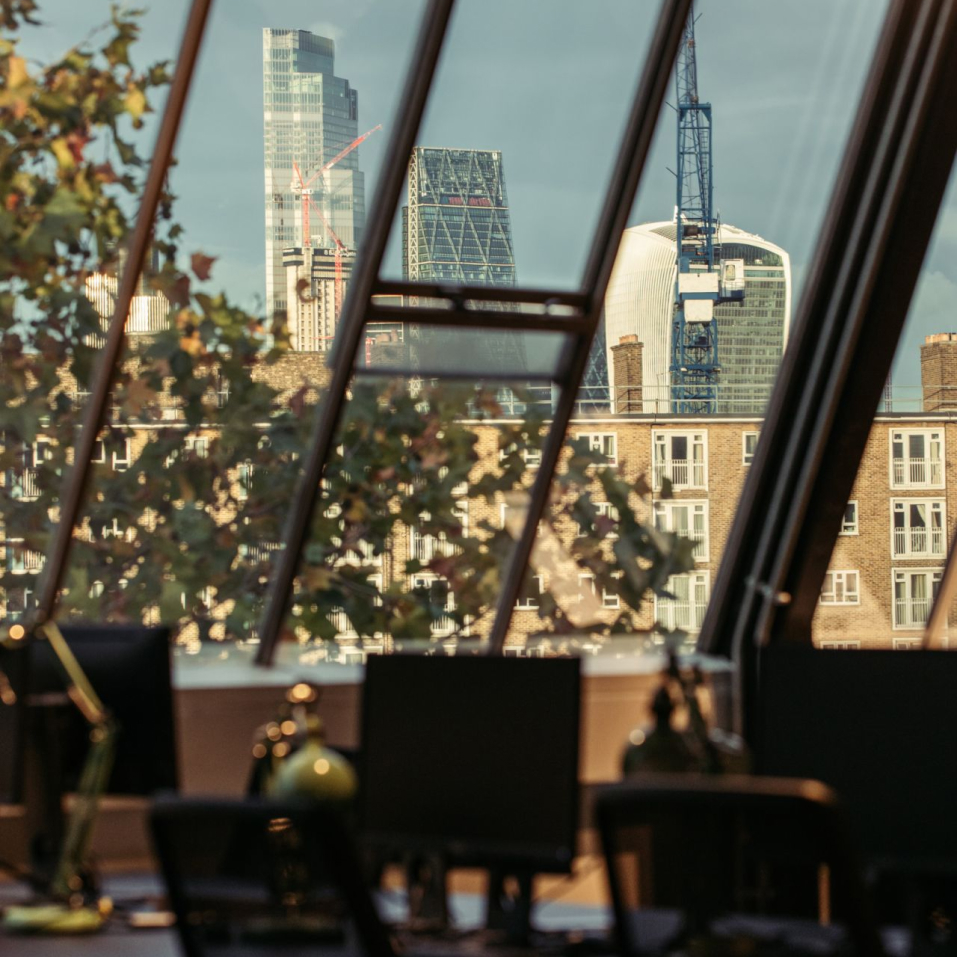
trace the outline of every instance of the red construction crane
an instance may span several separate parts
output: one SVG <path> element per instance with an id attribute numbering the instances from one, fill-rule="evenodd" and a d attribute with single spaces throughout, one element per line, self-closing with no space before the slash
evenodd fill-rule
<path id="1" fill-rule="evenodd" d="M 291 186 L 292 192 L 300 192 L 302 208 L 302 230 L 301 243 L 303 247 L 310 245 L 311 237 L 309 215 L 309 205 L 313 191 L 309 187 L 318 177 L 328 171 L 372 134 L 381 129 L 381 123 L 354 140 L 329 161 L 322 166 L 306 180 L 303 176 L 297 163 L 293 163 L 294 176 Z"/>
<path id="2" fill-rule="evenodd" d="M 326 231 L 334 243 L 335 249 L 335 267 L 334 320 L 337 324 L 341 310 L 343 295 L 343 280 L 342 257 L 345 246 L 334 231 L 317 204 L 310 197 L 307 203 L 312 205 L 319 217 Z"/>

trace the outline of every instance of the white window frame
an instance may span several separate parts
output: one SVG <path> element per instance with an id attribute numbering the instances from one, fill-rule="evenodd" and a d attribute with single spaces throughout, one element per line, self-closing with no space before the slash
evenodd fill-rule
<path id="1" fill-rule="evenodd" d="M 710 577 L 707 571 L 695 571 L 669 577 L 666 587 L 668 591 L 674 593 L 677 579 L 688 579 L 689 584 L 687 601 L 679 599 L 668 599 L 654 595 L 654 609 L 655 621 L 672 630 L 679 627 L 690 634 L 699 633 L 710 598 Z M 687 617 L 684 622 L 679 621 L 679 612 L 684 611 L 679 605 L 687 605 Z M 699 594 L 699 587 L 703 595 L 703 601 Z"/>
<path id="2" fill-rule="evenodd" d="M 860 605 L 860 571 L 856 569 L 831 569 L 826 573 L 819 598 L 819 604 L 827 606 L 849 606 Z M 853 575 L 853 586 L 851 585 L 849 579 Z M 843 598 L 837 598 L 838 594 L 842 594 Z"/>
<path id="3" fill-rule="evenodd" d="M 759 437 L 759 432 L 750 430 L 742 432 L 742 464 L 746 467 L 751 465 L 753 461 Z"/>
<path id="4" fill-rule="evenodd" d="M 578 602 L 582 600 L 586 588 L 590 588 L 592 594 L 598 597 L 597 586 L 595 580 L 594 575 L 590 573 L 580 573 L 578 576 L 579 592 Z M 603 588 L 600 598 L 601 602 L 601 606 L 603 610 L 620 610 L 621 606 L 620 596 L 614 593 L 610 593 Z"/>
<path id="5" fill-rule="evenodd" d="M 844 517 L 842 517 L 841 529 L 839 533 L 840 536 L 855 536 L 859 535 L 859 516 L 860 516 L 858 500 L 849 500 L 845 507 Z M 847 509 L 853 509 L 853 520 L 848 522 L 847 515 Z"/>
<path id="6" fill-rule="evenodd" d="M 709 500 L 685 499 L 669 499 L 654 501 L 654 519 L 657 529 L 668 532 L 676 532 L 674 514 L 678 510 L 688 509 L 687 537 L 695 542 L 693 555 L 696 562 L 708 562 L 710 553 L 709 516 Z M 696 516 L 701 516 L 702 531 L 700 536 L 695 535 L 695 520 Z"/>
<path id="7" fill-rule="evenodd" d="M 93 463 L 109 465 L 115 471 L 126 471 L 132 463 L 131 442 L 130 437 L 111 437 L 117 445 L 122 444 L 122 450 L 116 449 L 111 441 L 109 460 L 107 456 L 107 443 L 105 439 L 97 439 L 94 446 L 93 456 L 91 460 Z"/>
<path id="8" fill-rule="evenodd" d="M 604 456 L 606 461 L 602 463 L 597 463 L 598 467 L 618 466 L 618 432 L 581 432 L 576 434 L 575 438 L 581 440 L 587 440 L 590 450 L 598 452 Z"/>
<path id="9" fill-rule="evenodd" d="M 946 501 L 941 498 L 895 498 L 890 500 L 890 538 L 891 556 L 895 559 L 920 558 L 944 558 L 946 554 Z M 910 506 L 926 506 L 927 514 L 927 523 L 923 529 L 909 524 L 910 518 Z M 906 523 L 898 528 L 896 521 L 898 513 L 902 513 Z M 939 523 L 934 525 L 934 515 L 939 516 Z"/>
<path id="10" fill-rule="evenodd" d="M 823 639 L 819 641 L 818 648 L 825 650 L 860 650 L 862 642 L 858 639 Z"/>
<path id="11" fill-rule="evenodd" d="M 544 576 L 540 574 L 531 576 L 531 582 L 537 582 L 538 591 L 537 596 L 533 594 L 523 596 L 521 594 L 516 598 L 515 610 L 535 610 L 539 608 L 540 604 L 539 598 L 544 592 Z"/>
<path id="12" fill-rule="evenodd" d="M 652 430 L 653 489 L 661 489 L 663 478 L 669 478 L 674 489 L 708 489 L 708 432 L 704 430 Z M 684 438 L 688 443 L 689 459 L 675 459 L 673 455 L 673 442 L 679 438 Z M 697 460 L 694 453 L 696 446 L 701 448 L 701 460 Z"/>
<path id="13" fill-rule="evenodd" d="M 532 469 L 536 469 L 540 466 L 542 459 L 542 448 L 530 448 L 526 446 L 519 447 L 517 443 L 511 443 L 499 451 L 499 460 L 501 461 L 509 454 L 515 451 L 519 451 L 524 462 L 527 468 Z"/>
<path id="14" fill-rule="evenodd" d="M 923 630 L 926 626 L 935 595 L 935 585 L 939 586 L 943 573 L 943 568 L 894 568 L 891 572 L 891 586 L 892 626 L 893 630 Z M 897 585 L 900 580 L 908 584 L 908 590 L 912 587 L 910 583 L 913 576 L 918 575 L 926 576 L 931 586 L 926 601 L 926 614 L 923 620 L 913 615 L 913 607 L 907 608 L 906 620 L 901 621 L 900 610 L 897 597 Z M 911 606 L 914 601 L 912 594 L 902 600 Z"/>
<path id="15" fill-rule="evenodd" d="M 889 429 L 889 463 L 891 488 L 945 488 L 945 445 L 943 428 L 937 429 L 893 429 Z M 918 435 L 924 437 L 927 447 L 924 456 L 912 458 L 909 453 L 909 439 Z M 895 457 L 895 447 L 899 442 L 902 455 Z M 936 443 L 937 448 L 935 453 L 933 448 Z"/>
<path id="16" fill-rule="evenodd" d="M 921 650 L 923 642 L 923 637 L 909 637 L 907 638 L 895 637 L 892 642 L 893 650 Z"/>
<path id="17" fill-rule="evenodd" d="M 603 502 L 592 502 L 598 517 L 603 517 L 612 519 L 617 523 L 620 517 L 618 509 L 609 502 L 605 501 Z M 608 532 L 604 539 L 611 540 L 617 539 L 619 536 L 617 528 Z M 577 529 L 577 537 L 585 537 L 585 531 L 580 523 L 576 523 Z"/>

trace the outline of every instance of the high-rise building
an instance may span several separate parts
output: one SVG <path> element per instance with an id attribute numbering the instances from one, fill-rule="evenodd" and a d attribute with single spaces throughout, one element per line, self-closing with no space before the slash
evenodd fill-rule
<path id="1" fill-rule="evenodd" d="M 515 286 L 516 275 L 509 210 L 500 150 L 486 150 L 414 147 L 409 169 L 408 204 L 402 211 L 403 240 L 402 244 L 403 274 L 408 281 L 443 282 L 474 285 Z M 474 368 L 479 373 L 500 371 L 511 375 L 526 368 L 524 335 L 499 331 L 482 336 L 480 342 L 470 337 Z M 409 359 L 414 367 L 446 369 L 450 350 L 462 346 L 450 330 L 429 329 L 427 333 L 412 327 L 408 343 Z"/>
<path id="2" fill-rule="evenodd" d="M 508 203 L 500 151 L 415 147 L 409 167 L 408 207 L 403 210 L 404 241 L 403 246 L 403 269 L 405 278 L 414 281 L 444 281 L 483 285 L 510 286 L 515 284 L 515 268 Z"/>
<path id="3" fill-rule="evenodd" d="M 721 224 L 715 244 L 722 260 L 744 260 L 744 301 L 717 305 L 713 316 L 717 325 L 719 370 L 715 413 L 762 413 L 772 390 L 789 331 L 791 307 L 791 278 L 789 254 L 771 242 L 727 224 Z M 676 258 L 674 221 L 639 225 L 625 230 L 605 300 L 606 336 L 612 389 L 616 384 L 610 350 L 626 335 L 637 335 L 643 346 L 642 372 L 643 412 L 670 412 L 670 375 Z"/>
<path id="4" fill-rule="evenodd" d="M 336 244 L 327 231 L 327 223 L 347 250 L 356 250 L 365 218 L 364 176 L 359 170 L 358 150 L 353 150 L 309 183 L 308 179 L 358 137 L 358 95 L 346 79 L 334 75 L 335 41 L 306 31 L 264 28 L 263 34 L 266 306 L 267 315 L 288 315 L 287 277 L 282 254 L 284 248 L 324 247 L 332 250 Z M 320 215 L 314 211 L 308 218 L 308 236 L 303 236 L 302 191 L 293 165 L 297 165 Z"/>

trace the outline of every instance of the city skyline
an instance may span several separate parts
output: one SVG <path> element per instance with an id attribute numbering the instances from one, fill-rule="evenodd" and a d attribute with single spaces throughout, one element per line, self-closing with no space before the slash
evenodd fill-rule
<path id="1" fill-rule="evenodd" d="M 626 98 L 641 63 L 655 7 L 637 13 L 627 0 L 604 0 L 588 11 L 559 1 L 546 25 L 532 11 L 493 1 L 483 10 L 459 9 L 419 141 L 452 146 L 495 145 L 508 157 L 514 243 L 524 285 L 557 275 L 587 247 L 592 218 L 579 215 L 602 192 L 604 170 L 593 157 L 612 152 L 617 131 L 604 137 L 593 115 L 604 108 L 604 91 L 620 85 Z M 706 0 L 699 4 L 700 61 L 708 79 L 708 96 L 723 115 L 714 143 L 721 214 L 751 232 L 771 237 L 792 255 L 794 301 L 796 308 L 882 17 L 883 5 L 857 0 L 835 7 L 822 0 L 780 9 L 733 0 L 721 4 L 720 17 Z M 383 122 L 384 134 L 363 147 L 362 164 L 370 196 L 385 149 L 423 3 L 390 4 L 366 0 L 345 6 L 321 0 L 286 0 L 281 5 L 235 0 L 227 7 L 214 7 L 177 151 L 179 166 L 170 174 L 187 248 L 218 257 L 212 281 L 238 303 L 265 311 L 262 299 L 262 123 L 260 74 L 234 68 L 261 56 L 261 28 L 292 22 L 337 40 L 337 67 L 362 93 L 363 126 Z M 955 328 L 952 305 L 957 297 L 957 190 L 949 190 L 894 368 L 894 386 L 920 384 L 918 347 L 924 335 Z M 110 16 L 108 0 L 79 5 L 47 0 L 41 6 L 50 25 L 24 38 L 24 53 L 49 61 Z M 672 212 L 672 112 L 665 110 L 629 224 L 667 220 Z M 174 57 L 187 4 L 173 0 L 146 13 L 139 62 Z M 393 277 L 401 275 L 400 228 L 397 222 L 389 260 Z M 478 75 L 488 95 L 479 103 L 472 99 Z M 588 83 L 567 81 L 568 63 Z M 147 118 L 146 136 L 154 132 L 159 113 Z"/>

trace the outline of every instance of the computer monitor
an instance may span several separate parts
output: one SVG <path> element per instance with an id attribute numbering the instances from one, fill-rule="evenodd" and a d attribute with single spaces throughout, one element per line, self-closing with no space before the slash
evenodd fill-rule
<path id="1" fill-rule="evenodd" d="M 374 847 L 441 853 L 453 864 L 509 867 L 535 872 L 569 872 L 574 854 L 578 817 L 580 662 L 576 657 L 547 659 L 373 655 L 367 660 L 362 705 L 360 820 L 364 836 Z"/>
<path id="2" fill-rule="evenodd" d="M 169 629 L 165 627 L 87 624 L 60 625 L 66 641 L 99 698 L 111 714 L 117 726 L 114 761 L 106 792 L 111 794 L 148 796 L 160 790 L 174 789 L 178 786 Z M 64 725 L 61 747 L 64 790 L 74 791 L 86 757 L 90 728 L 77 710 L 71 707 Z M 47 641 L 35 641 L 30 644 L 29 695 L 64 691 L 64 678 Z"/>
<path id="3" fill-rule="evenodd" d="M 957 795 L 957 655 L 952 651 L 820 650 L 772 645 L 762 651 L 755 746 L 757 769 L 764 774 L 817 778 L 832 786 L 840 795 L 864 859 L 893 871 L 952 868 L 957 856 L 957 827 L 954 820 L 954 800 Z"/>

